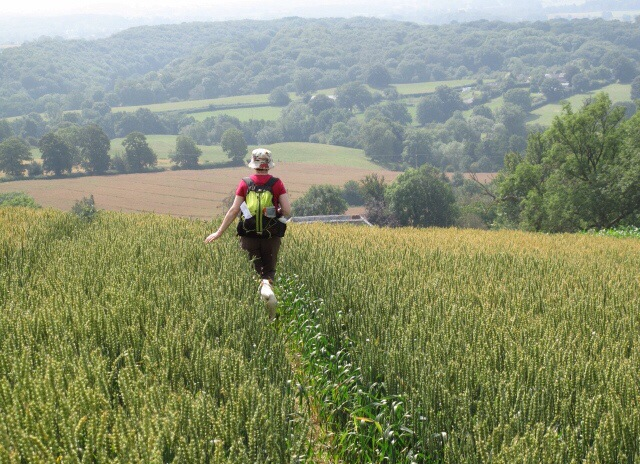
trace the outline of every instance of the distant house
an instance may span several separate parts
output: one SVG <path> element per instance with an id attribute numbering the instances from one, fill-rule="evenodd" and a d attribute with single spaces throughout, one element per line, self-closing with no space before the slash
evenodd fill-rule
<path id="1" fill-rule="evenodd" d="M 558 73 L 547 73 L 545 74 L 545 78 L 551 78 L 556 79 L 561 82 L 559 83 L 565 84 L 565 83 L 569 84 L 566 78 L 566 74 L 564 72 L 560 72 Z"/>

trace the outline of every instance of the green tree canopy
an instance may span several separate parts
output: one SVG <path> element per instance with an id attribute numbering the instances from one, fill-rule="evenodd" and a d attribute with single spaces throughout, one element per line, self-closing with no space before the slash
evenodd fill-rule
<path id="1" fill-rule="evenodd" d="M 223 133 L 221 140 L 221 146 L 223 150 L 234 163 L 241 164 L 243 161 L 244 157 L 247 153 L 248 146 L 242 133 L 239 129 L 234 128 L 230 128 Z"/>
<path id="2" fill-rule="evenodd" d="M 361 187 L 357 181 L 353 180 L 349 180 L 344 184 L 342 193 L 343 197 L 348 204 L 352 206 L 360 206 L 364 205 L 364 199 Z"/>
<path id="3" fill-rule="evenodd" d="M 542 92 L 549 102 L 555 102 L 561 99 L 564 95 L 564 89 L 559 79 L 554 77 L 546 77 L 540 85 L 540 91 Z"/>
<path id="4" fill-rule="evenodd" d="M 52 172 L 56 175 L 61 175 L 64 171 L 71 172 L 74 160 L 74 147 L 72 147 L 61 137 L 53 132 L 49 132 L 40 139 L 39 148 L 41 153 L 43 169 L 46 172 Z"/>
<path id="5" fill-rule="evenodd" d="M 423 125 L 433 122 L 444 122 L 450 118 L 455 112 L 464 108 L 464 104 L 461 99 L 459 91 L 446 86 L 438 86 L 434 94 L 428 95 L 420 100 L 416 108 L 418 122 Z"/>
<path id="6" fill-rule="evenodd" d="M 363 111 L 373 102 L 373 97 L 365 85 L 360 82 L 355 81 L 353 82 L 347 83 L 340 86 L 336 89 L 336 98 L 338 106 L 351 110 L 354 108 Z"/>
<path id="7" fill-rule="evenodd" d="M 8 175 L 17 177 L 22 176 L 27 166 L 23 164 L 23 163 L 32 159 L 30 148 L 28 144 L 18 137 L 12 136 L 0 142 L 0 171 L 1 171 Z"/>
<path id="8" fill-rule="evenodd" d="M 176 138 L 176 145 L 175 154 L 171 155 L 170 158 L 177 166 L 189 169 L 195 168 L 198 166 L 199 158 L 202 154 L 202 150 L 198 147 L 193 139 L 187 136 L 181 135 Z"/>
<path id="9" fill-rule="evenodd" d="M 126 136 L 122 143 L 125 149 L 124 157 L 128 169 L 132 172 L 140 172 L 149 167 L 157 165 L 157 156 L 153 150 L 149 146 L 145 135 L 139 132 L 132 132 Z"/>
<path id="10" fill-rule="evenodd" d="M 633 80 L 631 84 L 631 89 L 630 96 L 632 100 L 635 100 L 640 99 L 640 76 L 636 76 Z"/>
<path id="11" fill-rule="evenodd" d="M 361 190 L 364 200 L 367 220 L 373 224 L 380 225 L 392 225 L 392 220 L 391 215 L 388 209 L 385 197 L 385 193 L 388 187 L 384 180 L 384 176 L 379 176 L 375 173 L 364 177 L 360 182 L 361 186 Z"/>
<path id="12" fill-rule="evenodd" d="M 10 125 L 5 119 L 1 119 L 3 120 L 0 120 L 0 142 L 14 135 Z"/>
<path id="13" fill-rule="evenodd" d="M 321 113 L 321 112 L 335 107 L 336 105 L 335 99 L 323 94 L 317 94 L 312 96 L 308 104 L 313 114 L 316 116 Z"/>
<path id="14" fill-rule="evenodd" d="M 399 124 L 384 120 L 375 119 L 363 124 L 361 131 L 361 135 L 363 147 L 366 155 L 373 160 L 382 163 L 392 163 L 400 161 L 403 148 L 403 141 L 404 129 Z"/>
<path id="15" fill-rule="evenodd" d="M 110 139 L 101 127 L 95 124 L 90 124 L 81 128 L 80 132 L 79 141 L 81 164 L 85 170 L 95 173 L 104 173 L 109 168 L 110 162 L 109 149 L 110 151 Z"/>
<path id="16" fill-rule="evenodd" d="M 452 226 L 457 216 L 457 212 L 455 204 L 455 198 L 450 184 L 438 170 L 429 165 L 424 165 L 416 169 L 409 169 L 398 177 L 387 189 L 385 195 L 389 210 L 400 225 L 406 226 L 423 227 L 435 226 L 442 227 Z"/>
<path id="17" fill-rule="evenodd" d="M 504 93 L 503 98 L 503 102 L 513 104 L 519 107 L 522 111 L 527 112 L 531 111 L 531 105 L 532 103 L 530 94 L 529 89 L 515 88 L 509 90 Z"/>
<path id="18" fill-rule="evenodd" d="M 312 185 L 304 195 L 292 203 L 293 214 L 297 216 L 328 215 L 342 214 L 348 209 L 348 205 L 346 201 L 343 197 L 341 189 L 338 187 L 330 185 Z"/>
<path id="19" fill-rule="evenodd" d="M 425 129 L 419 128 L 413 128 L 408 130 L 407 130 L 404 142 L 404 148 L 402 156 L 404 162 L 409 166 L 416 168 L 426 163 L 433 164 L 434 144 L 434 138 L 431 132 Z"/>
<path id="20" fill-rule="evenodd" d="M 315 131 L 315 119 L 309 105 L 299 102 L 293 102 L 281 111 L 280 126 L 285 140 L 290 141 L 296 141 L 307 142 L 310 135 Z"/>
<path id="21" fill-rule="evenodd" d="M 375 88 L 383 88 L 388 86 L 391 82 L 391 76 L 389 72 L 385 66 L 381 64 L 375 64 L 368 70 L 367 75 L 367 84 Z"/>
<path id="22" fill-rule="evenodd" d="M 268 98 L 271 105 L 278 106 L 287 106 L 291 101 L 289 94 L 284 87 L 280 86 L 282 87 L 277 87 L 271 91 Z"/>
<path id="23" fill-rule="evenodd" d="M 556 118 L 550 128 L 543 133 L 536 133 L 529 136 L 526 154 L 523 158 L 514 153 L 505 158 L 505 166 L 497 178 L 499 221 L 501 225 L 551 232 L 572 232 L 593 228 L 608 228 L 636 217 L 640 212 L 640 159 L 638 155 L 640 147 L 640 118 L 637 114 L 627 121 L 624 120 L 624 107 L 615 107 L 606 94 L 600 93 L 577 112 L 573 111 L 569 103 L 564 106 L 562 115 Z"/>

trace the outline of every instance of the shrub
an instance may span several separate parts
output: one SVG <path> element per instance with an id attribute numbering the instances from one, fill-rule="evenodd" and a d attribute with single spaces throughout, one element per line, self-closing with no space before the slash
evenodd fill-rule
<path id="1" fill-rule="evenodd" d="M 0 194 L 0 207 L 9 207 L 14 206 L 36 208 L 40 207 L 31 196 L 23 192 L 9 192 L 7 193 Z"/>
<path id="2" fill-rule="evenodd" d="M 94 200 L 93 195 L 88 196 L 90 197 L 84 197 L 80 200 L 76 201 L 71 211 L 75 215 L 82 220 L 88 222 L 92 221 L 97 213 Z"/>
<path id="3" fill-rule="evenodd" d="M 342 196 L 342 192 L 338 187 L 330 185 L 313 185 L 304 196 L 293 202 L 292 206 L 294 214 L 298 216 L 323 215 L 328 215 L 343 214 L 349 206 Z"/>

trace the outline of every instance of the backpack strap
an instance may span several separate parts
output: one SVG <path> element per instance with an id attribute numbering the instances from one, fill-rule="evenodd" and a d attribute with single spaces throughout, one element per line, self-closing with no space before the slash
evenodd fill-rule
<path id="1" fill-rule="evenodd" d="M 272 176 L 266 183 L 261 185 L 257 185 L 250 177 L 246 177 L 242 178 L 242 179 L 248 187 L 248 191 L 253 191 L 257 189 L 264 189 L 272 192 L 272 188 L 279 179 Z"/>
<path id="2" fill-rule="evenodd" d="M 245 177 L 241 179 L 244 181 L 248 188 L 248 190 L 253 190 L 251 189 L 255 188 L 255 184 L 253 180 L 249 177 Z"/>
<path id="3" fill-rule="evenodd" d="M 263 186 L 265 188 L 269 190 L 270 191 L 272 191 L 272 188 L 279 179 L 275 177 L 272 176 Z"/>

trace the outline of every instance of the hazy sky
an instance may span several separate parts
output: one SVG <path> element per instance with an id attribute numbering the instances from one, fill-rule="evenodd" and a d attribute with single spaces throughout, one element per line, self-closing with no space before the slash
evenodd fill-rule
<path id="1" fill-rule="evenodd" d="M 387 10 L 392 8 L 387 0 L 322 0 L 309 2 L 300 0 L 145 0 L 20 0 L 2 3 L 1 14 L 26 16 L 41 15 L 82 14 L 89 13 L 112 14 L 128 16 L 139 16 L 185 14 L 191 15 L 196 14 L 200 11 L 209 13 L 216 12 L 221 16 L 254 16 L 269 12 L 284 14 L 307 10 L 314 7 L 333 7 L 337 10 L 344 9 L 361 9 L 366 12 L 367 7 L 386 6 Z M 437 3 L 442 0 L 428 1 L 406 0 L 395 4 L 401 3 L 405 7 Z"/>
<path id="2" fill-rule="evenodd" d="M 4 1 L 0 9 L 0 16 L 42 16 L 95 13 L 132 17 L 145 16 L 172 17 L 186 17 L 205 20 L 213 19 L 229 19 L 294 16 L 313 16 L 315 12 L 331 12 L 331 16 L 369 15 L 392 14 L 396 11 L 401 11 L 406 15 L 412 11 L 423 10 L 427 8 L 441 11 L 463 9 L 490 5 L 495 6 L 508 0 L 380 0 L 198 0 L 15 0 Z M 546 6 L 571 3 L 580 4 L 586 0 L 534 0 Z"/>

